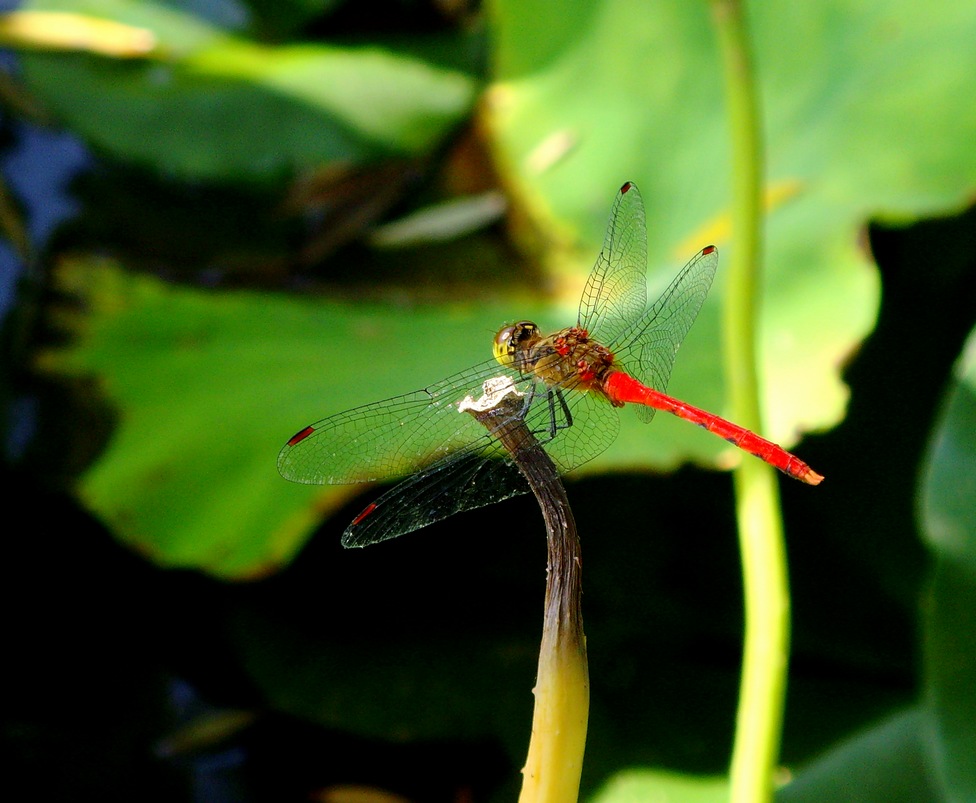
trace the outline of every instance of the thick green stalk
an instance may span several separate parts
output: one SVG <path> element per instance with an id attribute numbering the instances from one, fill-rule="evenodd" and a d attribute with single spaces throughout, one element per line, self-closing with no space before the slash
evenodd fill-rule
<path id="1" fill-rule="evenodd" d="M 789 652 L 789 591 L 777 481 L 772 467 L 748 458 L 735 470 L 734 481 L 745 594 L 745 644 L 735 742 L 731 768 L 732 802 L 755 803 L 771 800 L 781 735 Z M 727 108 L 732 146 L 732 229 L 734 244 L 726 273 L 728 281 L 723 313 L 724 362 L 732 419 L 756 431 L 761 431 L 756 343 L 761 259 L 763 165 L 760 114 L 742 5 L 738 0 L 712 0 L 724 70 Z"/>

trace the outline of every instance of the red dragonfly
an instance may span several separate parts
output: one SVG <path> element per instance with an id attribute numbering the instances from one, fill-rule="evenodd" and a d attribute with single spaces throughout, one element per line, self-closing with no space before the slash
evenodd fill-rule
<path id="1" fill-rule="evenodd" d="M 545 336 L 533 322 L 523 321 L 501 328 L 493 343 L 494 358 L 418 391 L 357 407 L 311 424 L 293 435 L 278 454 L 278 470 L 285 479 L 310 484 L 345 484 L 406 478 L 364 509 L 344 531 L 343 546 L 364 546 L 401 535 L 465 510 L 483 506 L 529 491 L 528 485 L 501 444 L 465 410 L 473 396 L 488 392 L 486 382 L 503 377 L 520 402 L 512 408 L 543 446 L 561 472 L 572 470 L 606 450 L 620 429 L 616 408 L 633 402 L 641 419 L 648 422 L 661 409 L 698 425 L 805 483 L 818 485 L 823 478 L 800 459 L 753 432 L 664 394 L 678 349 L 697 316 L 713 280 L 718 261 L 718 249 L 708 245 L 691 260 L 650 308 L 646 303 L 646 236 L 644 206 L 636 185 L 625 182 L 615 200 L 602 249 L 584 287 L 575 325 Z"/>

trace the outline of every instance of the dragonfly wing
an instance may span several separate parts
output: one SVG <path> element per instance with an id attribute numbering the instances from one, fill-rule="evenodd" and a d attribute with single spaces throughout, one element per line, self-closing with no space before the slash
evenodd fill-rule
<path id="1" fill-rule="evenodd" d="M 613 204 L 603 247 L 586 282 L 579 306 L 578 324 L 588 330 L 591 336 L 608 344 L 614 341 L 624 329 L 645 312 L 647 251 L 644 205 L 639 191 L 633 183 L 628 182 L 622 186 Z"/>
<path id="2" fill-rule="evenodd" d="M 619 429 L 619 415 L 606 399 L 595 392 L 563 387 L 550 389 L 547 395 L 540 395 L 530 407 L 525 419 L 527 427 L 541 443 L 561 473 L 569 472 L 597 456 L 607 449 L 616 437 Z"/>
<path id="3" fill-rule="evenodd" d="M 471 415 L 458 411 L 458 405 L 466 396 L 481 397 L 485 380 L 498 375 L 509 375 L 517 386 L 527 387 L 532 381 L 514 376 L 492 359 L 421 390 L 351 409 L 316 422 L 295 434 L 279 452 L 278 469 L 285 479 L 310 484 L 350 484 L 401 477 L 422 469 L 456 452 L 473 448 L 484 453 L 501 452 L 485 429 Z"/>
<path id="4" fill-rule="evenodd" d="M 364 547 L 416 530 L 465 510 L 481 507 L 530 491 L 529 486 L 511 460 L 501 456 L 492 459 L 476 449 L 444 458 L 395 486 L 369 505 L 344 532 L 341 543 L 346 547 Z"/>
<path id="5" fill-rule="evenodd" d="M 707 246 L 686 265 L 654 304 L 622 338 L 620 343 L 613 345 L 618 361 L 639 380 L 646 385 L 662 392 L 666 390 L 674 364 L 677 351 L 697 317 L 711 286 L 718 265 L 718 250 L 713 246 Z M 638 407 L 638 413 L 642 420 L 650 421 L 654 413 L 653 407 Z"/>

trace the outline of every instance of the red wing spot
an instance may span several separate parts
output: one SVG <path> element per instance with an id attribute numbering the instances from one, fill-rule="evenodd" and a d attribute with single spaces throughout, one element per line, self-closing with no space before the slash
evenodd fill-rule
<path id="1" fill-rule="evenodd" d="M 377 506 L 375 503 L 370 503 L 352 522 L 350 526 L 354 526 L 358 524 L 375 510 Z"/>
<path id="2" fill-rule="evenodd" d="M 307 426 L 289 439 L 287 443 L 288 446 L 294 446 L 312 434 L 316 430 L 311 426 Z"/>
<path id="3" fill-rule="evenodd" d="M 708 255 L 716 251 L 716 247 L 714 245 L 710 245 L 706 247 L 701 252 L 703 256 Z"/>
<path id="4" fill-rule="evenodd" d="M 628 181 L 621 186 L 620 191 L 621 194 L 625 194 L 634 186 L 633 182 Z"/>

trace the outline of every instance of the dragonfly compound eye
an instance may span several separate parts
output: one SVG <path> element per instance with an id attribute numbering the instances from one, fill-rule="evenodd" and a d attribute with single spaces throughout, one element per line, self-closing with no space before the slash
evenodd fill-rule
<path id="1" fill-rule="evenodd" d="M 493 344 L 493 354 L 495 358 L 502 366 L 509 367 L 513 366 L 517 352 L 526 346 L 528 341 L 538 338 L 538 327 L 534 323 L 527 321 L 523 321 L 503 327 L 495 336 Z"/>

